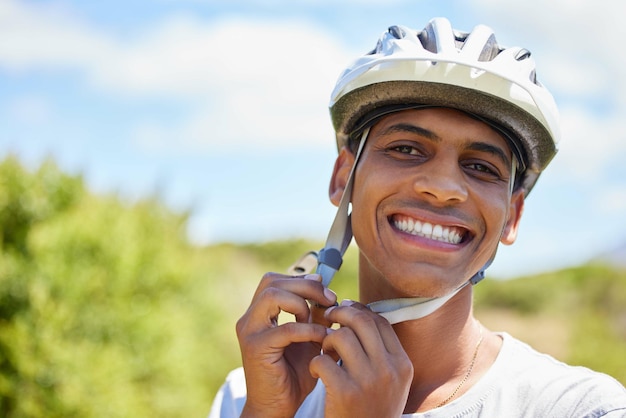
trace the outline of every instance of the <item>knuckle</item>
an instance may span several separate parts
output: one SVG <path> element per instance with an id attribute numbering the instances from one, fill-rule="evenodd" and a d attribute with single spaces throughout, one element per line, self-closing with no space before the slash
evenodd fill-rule
<path id="1" fill-rule="evenodd" d="M 372 326 L 376 326 L 376 321 L 374 317 L 366 312 L 367 311 L 359 311 L 361 310 L 357 311 L 356 312 L 354 317 L 356 321 L 364 323 L 364 325 L 368 326 L 368 327 Z"/>
<path id="2" fill-rule="evenodd" d="M 243 334 L 245 326 L 243 319 L 244 318 L 240 318 L 236 323 L 235 328 L 236 333 L 239 338 L 242 334 Z"/>
<path id="3" fill-rule="evenodd" d="M 398 376 L 401 380 L 405 380 L 412 379 L 414 372 L 414 368 L 412 363 L 409 358 L 405 354 L 397 363 L 396 368 Z"/>
<path id="4" fill-rule="evenodd" d="M 273 272 L 266 272 L 262 277 L 260 281 L 260 286 L 267 286 L 271 284 L 276 278 L 277 274 Z"/>
<path id="5" fill-rule="evenodd" d="M 255 292 L 253 299 L 257 297 L 261 292 L 267 288 L 272 285 L 272 284 L 276 278 L 276 273 L 271 272 L 267 272 L 262 276 L 256 289 Z"/>
<path id="6" fill-rule="evenodd" d="M 346 327 L 341 327 L 340 329 L 335 329 L 323 339 L 323 347 L 324 351 L 333 350 L 339 345 L 340 345 L 342 341 L 346 341 L 354 335 L 352 331 Z"/>
<path id="7" fill-rule="evenodd" d="M 380 382 L 384 382 L 388 384 L 393 382 L 397 379 L 398 375 L 398 370 L 393 367 L 384 367 L 380 369 L 379 368 L 378 377 L 378 381 Z"/>
<path id="8" fill-rule="evenodd" d="M 341 339 L 351 338 L 355 335 L 353 330 L 351 328 L 344 326 L 342 326 L 332 333 L 326 338 L 328 338 L 332 340 Z"/>
<path id="9" fill-rule="evenodd" d="M 248 321 L 249 309 L 247 312 L 236 321 L 235 327 L 236 335 L 239 337 L 243 335 L 244 334 L 247 327 Z"/>
<path id="10" fill-rule="evenodd" d="M 404 380 L 408 380 L 408 381 L 412 380 L 412 379 L 414 375 L 414 370 L 413 365 L 409 362 L 408 361 L 401 369 L 401 375 Z"/>
<path id="11" fill-rule="evenodd" d="M 279 288 L 271 286 L 266 288 L 259 294 L 259 298 L 263 299 L 276 300 L 280 296 L 282 292 Z"/>
<path id="12" fill-rule="evenodd" d="M 295 335 L 298 333 L 299 329 L 298 324 L 294 322 L 287 322 L 285 323 L 280 325 L 281 331 L 288 335 Z"/>

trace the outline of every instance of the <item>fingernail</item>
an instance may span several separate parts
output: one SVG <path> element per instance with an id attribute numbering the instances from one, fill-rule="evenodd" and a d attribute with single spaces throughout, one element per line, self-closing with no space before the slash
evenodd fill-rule
<path id="1" fill-rule="evenodd" d="M 329 335 L 333 333 L 334 331 L 335 333 L 335 330 L 331 328 L 327 328 L 326 330 L 326 334 Z"/>
<path id="2" fill-rule="evenodd" d="M 348 307 L 353 305 L 355 302 L 351 300 L 347 299 L 341 301 L 340 306 L 344 306 Z"/>
<path id="3" fill-rule="evenodd" d="M 308 274 L 304 276 L 304 279 L 309 280 L 317 281 L 320 282 L 321 280 L 321 275 L 317 274 Z"/>
<path id="4" fill-rule="evenodd" d="M 336 308 L 336 306 L 332 306 L 328 308 L 324 311 L 324 317 L 328 317 L 331 312 Z"/>
<path id="5" fill-rule="evenodd" d="M 336 294 L 332 290 L 328 288 L 324 288 L 324 296 L 325 296 L 327 300 L 331 301 L 333 303 L 335 302 L 337 298 Z"/>

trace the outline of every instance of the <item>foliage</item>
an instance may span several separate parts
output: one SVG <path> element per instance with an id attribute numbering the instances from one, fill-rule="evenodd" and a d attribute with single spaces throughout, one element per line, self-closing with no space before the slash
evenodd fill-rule
<path id="1" fill-rule="evenodd" d="M 549 318 L 559 320 L 562 328 L 569 330 L 569 340 L 563 360 L 571 364 L 582 365 L 611 375 L 626 385 L 626 270 L 601 264 L 592 264 L 585 265 L 525 278 L 504 281 L 486 280 L 477 287 L 475 293 L 476 310 L 480 312 L 489 309 L 505 309 L 522 317 Z"/>
<path id="2" fill-rule="evenodd" d="M 102 416 L 190 416 L 206 414 L 212 395 L 209 388 L 219 384 L 211 372 L 226 374 L 221 343 L 226 339 L 223 330 L 216 326 L 227 315 L 222 304 L 209 304 L 212 283 L 223 270 L 212 252 L 191 247 L 184 239 L 186 216 L 172 214 L 154 200 L 127 205 L 112 196 L 96 197 L 87 193 L 81 179 L 64 175 L 49 161 L 34 172 L 28 172 L 12 157 L 0 164 L 0 234 L 2 245 L 0 256 L 0 414 L 7 417 Z"/>
<path id="3" fill-rule="evenodd" d="M 155 198 L 129 204 L 114 196 L 96 196 L 88 192 L 81 177 L 62 174 L 51 160 L 34 170 L 26 170 L 17 159 L 10 157 L 0 163 L 0 417 L 118 417 L 139 416 L 170 417 L 206 416 L 213 398 L 228 371 L 241 364 L 233 325 L 245 310 L 264 271 L 283 271 L 305 252 L 321 248 L 321 243 L 294 241 L 244 245 L 224 244 L 203 248 L 191 245 L 186 239 L 187 215 L 172 213 Z M 626 313 L 626 273 L 599 266 L 591 265 L 533 277 L 503 282 L 487 280 L 476 288 L 477 309 L 502 308 L 521 316 L 558 316 L 572 328 L 568 360 L 608 372 L 626 383 Z M 351 246 L 342 269 L 331 285 L 340 298 L 357 299 L 357 250 Z"/>

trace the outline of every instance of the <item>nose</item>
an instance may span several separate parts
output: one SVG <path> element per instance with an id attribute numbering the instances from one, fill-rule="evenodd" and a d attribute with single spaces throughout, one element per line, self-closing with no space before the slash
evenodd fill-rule
<path id="1" fill-rule="evenodd" d="M 458 203 L 466 201 L 468 196 L 468 189 L 465 177 L 459 165 L 455 162 L 437 160 L 433 160 L 421 166 L 419 172 L 415 177 L 413 183 L 414 191 L 434 202 L 447 203 Z"/>

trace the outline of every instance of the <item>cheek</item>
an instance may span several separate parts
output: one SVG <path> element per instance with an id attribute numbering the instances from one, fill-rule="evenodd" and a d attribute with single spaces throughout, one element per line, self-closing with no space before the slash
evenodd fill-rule
<path id="1" fill-rule="evenodd" d="M 510 207 L 508 203 L 508 198 L 500 196 L 496 199 L 493 199 L 490 203 L 486 203 L 485 206 L 486 210 L 484 214 L 486 225 L 492 227 L 487 232 L 493 236 L 494 240 L 499 241 L 505 228 L 507 221 Z"/>
<path id="2" fill-rule="evenodd" d="M 374 234 L 377 227 L 377 223 L 383 221 L 377 217 L 377 212 L 380 207 L 382 202 L 392 193 L 393 185 L 390 181 L 389 176 L 386 176 L 384 171 L 368 166 L 362 166 L 356 172 L 351 203 L 352 201 L 352 211 L 353 233 L 357 239 L 365 234 Z"/>

